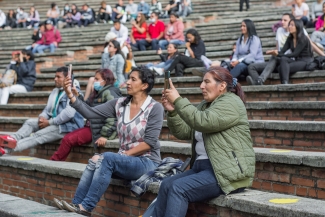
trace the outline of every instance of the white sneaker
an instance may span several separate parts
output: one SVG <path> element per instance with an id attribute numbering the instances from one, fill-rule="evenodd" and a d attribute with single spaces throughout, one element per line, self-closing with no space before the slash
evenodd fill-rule
<path id="1" fill-rule="evenodd" d="M 98 22 L 96 21 L 93 23 L 96 25 L 98 25 Z"/>
<path id="2" fill-rule="evenodd" d="M 113 24 L 113 21 L 109 21 L 109 24 Z"/>
<path id="3" fill-rule="evenodd" d="M 162 68 L 152 67 L 152 71 L 153 70 L 159 74 L 159 75 L 163 75 L 164 73 L 164 69 Z"/>
<path id="4" fill-rule="evenodd" d="M 108 22 L 105 20 L 103 20 L 103 23 L 106 24 Z"/>
<path id="5" fill-rule="evenodd" d="M 30 24 L 27 28 L 27 29 L 31 29 L 32 28 Z"/>

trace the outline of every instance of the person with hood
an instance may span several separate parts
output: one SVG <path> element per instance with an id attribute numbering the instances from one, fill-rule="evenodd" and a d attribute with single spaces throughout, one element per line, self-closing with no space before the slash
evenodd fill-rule
<path id="1" fill-rule="evenodd" d="M 115 139 L 117 135 L 116 130 L 116 118 L 108 118 L 106 119 L 88 119 L 84 127 L 71 132 L 65 135 L 61 142 L 60 146 L 56 152 L 52 155 L 50 159 L 56 161 L 65 161 L 68 156 L 70 152 L 72 147 L 85 145 L 92 142 L 96 151 L 98 147 L 105 147 L 106 141 L 110 140 Z M 93 84 L 94 85 L 94 89 L 90 97 L 85 103 L 91 107 L 94 107 L 105 103 L 113 99 L 121 97 L 122 95 L 119 89 L 113 86 L 114 80 L 114 76 L 112 72 L 108 69 L 100 69 L 96 71 Z M 83 96 L 79 94 L 76 88 L 72 86 L 72 93 L 82 101 L 84 101 Z"/>
<path id="2" fill-rule="evenodd" d="M 83 5 L 83 10 L 81 12 L 81 24 L 85 27 L 94 22 L 94 15 L 91 8 L 86 4 Z"/>
<path id="3" fill-rule="evenodd" d="M 25 10 L 24 9 L 20 7 L 20 8 L 17 9 L 16 19 L 17 21 L 17 27 L 20 28 L 26 28 L 27 22 L 28 17 L 29 17 L 27 13 L 23 11 Z"/>
<path id="4" fill-rule="evenodd" d="M 36 71 L 35 66 L 34 57 L 31 51 L 23 50 L 20 52 L 13 52 L 12 59 L 9 66 L 8 66 L 6 70 L 11 70 L 15 71 L 17 76 L 17 80 L 16 84 L 6 87 L 0 88 L 0 104 L 4 105 L 7 104 L 9 98 L 9 94 L 20 93 L 26 93 L 30 91 L 32 91 L 34 84 L 36 80 Z"/>
<path id="5" fill-rule="evenodd" d="M 34 53 L 44 53 L 44 50 L 49 49 L 50 49 L 50 53 L 54 53 L 56 48 L 57 48 L 62 39 L 61 38 L 60 32 L 53 26 L 53 22 L 51 20 L 47 20 L 46 23 L 45 29 L 46 29 L 41 39 L 37 42 L 36 41 L 37 46 L 34 47 L 33 52 Z"/>
<path id="6" fill-rule="evenodd" d="M 0 29 L 1 31 L 4 27 L 5 29 L 6 23 L 6 14 L 5 16 L 4 11 L 3 13 L 1 9 L 0 12 Z"/>
<path id="7" fill-rule="evenodd" d="M 167 25 L 165 29 L 164 36 L 165 39 L 160 40 L 159 43 L 159 47 L 164 50 L 166 50 L 168 44 L 171 43 L 178 45 L 181 45 L 185 43 L 185 40 L 183 32 L 184 30 L 184 25 L 182 21 L 177 19 L 179 18 L 178 14 L 173 12 L 173 13 L 170 14 L 170 21 Z"/>
<path id="8" fill-rule="evenodd" d="M 83 126 L 84 122 L 83 118 L 75 109 L 70 106 L 70 100 L 63 89 L 65 77 L 68 75 L 68 67 L 61 67 L 56 70 L 55 77 L 55 87 L 50 95 L 46 106 L 38 118 L 34 118 L 28 119 L 18 131 L 11 135 L 6 135 L 0 136 L 0 155 L 21 151 L 40 145 L 56 141 L 62 139 L 65 134 L 73 131 Z M 79 85 L 77 87 L 78 91 L 80 91 Z"/>

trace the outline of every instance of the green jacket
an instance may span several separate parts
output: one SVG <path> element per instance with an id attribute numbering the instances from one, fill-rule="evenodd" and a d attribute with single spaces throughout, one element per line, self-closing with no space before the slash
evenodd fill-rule
<path id="1" fill-rule="evenodd" d="M 175 137 L 182 140 L 192 140 L 192 156 L 191 167 L 195 160 L 196 153 L 195 149 L 196 141 L 194 135 L 195 131 L 202 132 L 205 148 L 217 179 L 221 188 L 225 194 L 229 194 L 230 192 L 243 187 L 250 187 L 253 181 L 255 170 L 255 154 L 253 147 L 246 110 L 245 105 L 237 95 L 228 92 L 215 99 L 211 104 L 204 101 L 199 104 L 196 109 L 188 99 L 180 97 L 174 101 L 175 108 L 174 112 L 168 113 L 167 123 L 170 130 Z"/>

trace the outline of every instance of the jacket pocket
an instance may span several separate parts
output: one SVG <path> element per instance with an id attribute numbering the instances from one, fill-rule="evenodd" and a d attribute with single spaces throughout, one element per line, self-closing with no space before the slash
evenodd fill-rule
<path id="1" fill-rule="evenodd" d="M 236 155 L 234 151 L 232 151 L 232 154 L 236 162 L 236 163 L 238 166 L 241 172 L 242 174 L 243 172 L 242 167 L 241 166 Z"/>

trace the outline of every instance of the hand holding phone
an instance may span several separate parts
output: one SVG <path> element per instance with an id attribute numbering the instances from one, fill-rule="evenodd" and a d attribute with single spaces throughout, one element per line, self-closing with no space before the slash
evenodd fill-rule
<path id="1" fill-rule="evenodd" d="M 165 73 L 164 88 L 165 90 L 170 88 L 169 77 L 170 79 L 170 71 L 166 71 Z"/>
<path id="2" fill-rule="evenodd" d="M 68 76 L 71 80 L 71 86 L 73 86 L 73 79 L 72 75 L 73 77 L 72 72 L 72 64 L 69 64 L 68 75 Z"/>

